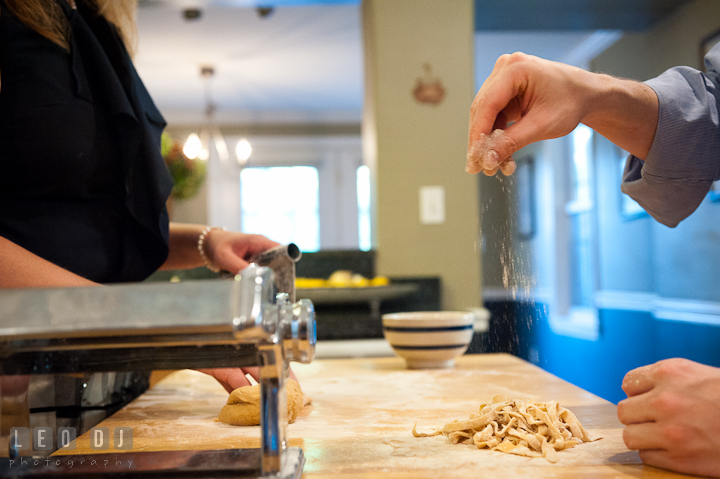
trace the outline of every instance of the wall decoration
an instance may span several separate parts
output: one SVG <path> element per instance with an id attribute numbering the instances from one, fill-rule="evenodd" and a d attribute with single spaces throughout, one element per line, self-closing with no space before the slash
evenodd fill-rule
<path id="1" fill-rule="evenodd" d="M 445 94 L 445 89 L 442 84 L 442 81 L 437 77 L 433 77 L 432 72 L 432 68 L 429 63 L 425 63 L 424 66 L 425 73 L 424 77 L 418 77 L 413 93 L 414 97 L 419 103 L 435 105 L 439 105 L 443 101 Z"/>
<path id="2" fill-rule="evenodd" d="M 194 197 L 199 191 L 205 179 L 207 168 L 206 162 L 197 158 L 192 160 L 186 156 L 183 151 L 183 143 L 172 139 L 168 134 L 164 132 L 161 139 L 161 152 L 167 167 L 172 177 L 174 185 L 171 194 L 171 198 L 182 200 L 188 199 Z"/>

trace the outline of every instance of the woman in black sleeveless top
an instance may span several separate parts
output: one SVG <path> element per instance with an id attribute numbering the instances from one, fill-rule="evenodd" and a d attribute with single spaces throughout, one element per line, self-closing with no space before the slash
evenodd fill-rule
<path id="1" fill-rule="evenodd" d="M 125 42 L 135 32 L 134 15 L 138 0 L 0 0 L 0 288 L 66 286 L 141 281 L 159 268 L 179 269 L 203 266 L 238 273 L 252 255 L 278 244 L 262 236 L 230 232 L 201 225 L 170 224 L 165 204 L 173 185 L 160 153 L 160 137 L 165 122 L 134 69 Z M 237 369 L 211 371 L 229 390 L 248 384 L 243 372 Z"/>
<path id="2" fill-rule="evenodd" d="M 131 19 L 136 0 L 0 0 L 0 287 L 68 286 L 101 283 L 141 281 L 159 268 L 176 269 L 206 265 L 235 273 L 244 267 L 249 256 L 277 244 L 263 237 L 213 229 L 204 233 L 201 252 L 197 246 L 205 226 L 169 224 L 165 204 L 173 185 L 160 153 L 160 136 L 165 123 L 135 71 L 123 40 L 135 29 Z"/>

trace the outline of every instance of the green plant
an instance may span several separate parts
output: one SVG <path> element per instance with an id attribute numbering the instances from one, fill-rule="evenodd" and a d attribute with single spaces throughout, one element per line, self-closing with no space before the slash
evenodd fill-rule
<path id="1" fill-rule="evenodd" d="M 172 177 L 174 184 L 171 195 L 173 198 L 182 200 L 191 198 L 197 194 L 206 176 L 207 167 L 206 162 L 198 159 L 189 159 L 183 152 L 183 148 L 182 143 L 171 138 L 164 132 L 161 139 L 161 151 L 166 165 Z"/>

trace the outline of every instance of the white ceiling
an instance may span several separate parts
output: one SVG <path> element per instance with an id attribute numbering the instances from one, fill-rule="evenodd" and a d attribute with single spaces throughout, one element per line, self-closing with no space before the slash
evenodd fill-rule
<path id="1" fill-rule="evenodd" d="M 363 62 L 360 5 L 350 3 L 277 7 L 270 16 L 261 19 L 254 8 L 230 6 L 251 0 L 156 0 L 142 3 L 138 13 L 139 47 L 135 59 L 137 69 L 158 106 L 170 123 L 200 123 L 203 117 L 205 84 L 200 75 L 201 65 L 213 65 L 216 73 L 211 81 L 212 100 L 219 106 L 215 118 L 220 123 L 360 122 L 363 94 Z M 491 70 L 495 60 L 500 54 L 521 51 L 560 61 L 578 62 L 578 58 L 603 48 L 618 36 L 576 31 L 572 32 L 489 32 L 476 34 L 476 82 L 479 86 Z M 183 19 L 183 6 L 204 4 L 202 18 L 191 23 Z"/>
<path id="2" fill-rule="evenodd" d="M 357 121 L 362 104 L 362 54 L 359 5 L 322 5 L 282 7 L 266 18 L 261 18 L 254 9 L 219 6 L 206 8 L 198 21 L 189 22 L 183 19 L 181 7 L 173 5 L 154 5 L 140 8 L 138 15 L 139 45 L 135 61 L 137 69 L 159 107 L 168 119 L 201 117 L 204 104 L 204 85 L 200 73 L 200 65 L 214 65 L 215 72 L 211 87 L 214 101 L 218 106 L 217 119 L 228 121 L 235 119 L 278 121 L 287 118 L 292 120 L 352 117 L 352 121 Z"/>

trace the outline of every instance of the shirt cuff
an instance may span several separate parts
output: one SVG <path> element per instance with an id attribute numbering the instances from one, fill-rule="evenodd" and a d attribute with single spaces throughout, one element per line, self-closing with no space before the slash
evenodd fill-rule
<path id="1" fill-rule="evenodd" d="M 652 216 L 662 224 L 674 227 L 698 208 L 714 180 L 720 179 L 720 134 L 718 130 L 718 116 L 715 86 L 701 72 L 685 67 L 678 67 L 646 82 L 657 94 L 659 101 L 659 118 L 654 140 L 647 157 L 644 161 L 632 155 L 627 159 L 621 190 L 635 200 Z"/>
<path id="2" fill-rule="evenodd" d="M 646 82 L 657 94 L 659 102 L 659 118 L 654 140 L 644 165 L 646 172 L 654 176 L 670 179 L 711 181 L 720 179 L 720 139 L 716 92 L 715 86 L 699 71 L 685 67 L 678 67 Z"/>
<path id="3" fill-rule="evenodd" d="M 621 189 L 623 193 L 627 194 L 636 201 L 654 218 L 660 223 L 673 228 L 695 211 L 702 202 L 712 183 L 711 180 L 670 179 L 653 175 L 647 172 L 647 167 L 642 160 L 630 154 L 626 162 Z"/>

